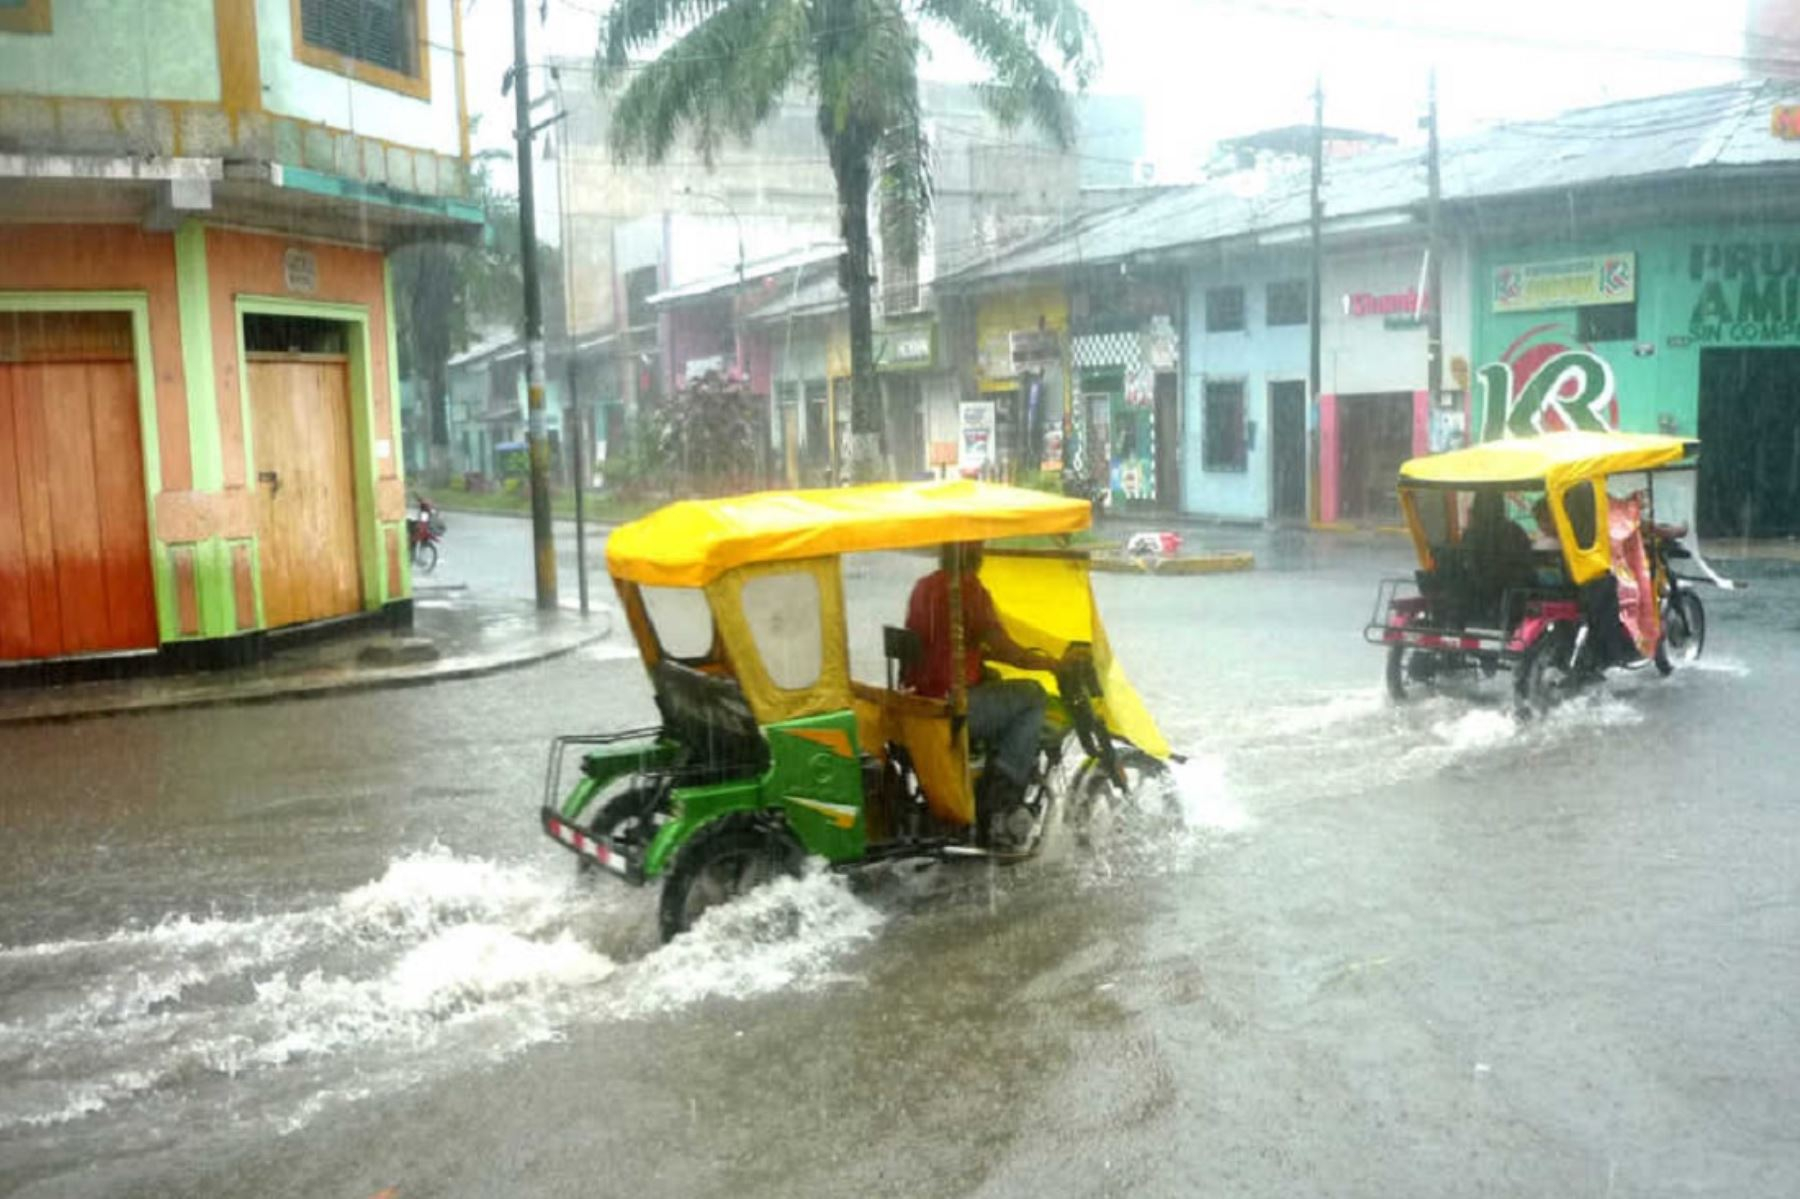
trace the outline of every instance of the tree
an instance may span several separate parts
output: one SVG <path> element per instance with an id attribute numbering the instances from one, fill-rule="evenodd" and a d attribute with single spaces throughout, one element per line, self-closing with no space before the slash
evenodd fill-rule
<path id="1" fill-rule="evenodd" d="M 901 262 L 914 266 L 931 206 L 930 150 L 921 120 L 918 77 L 921 21 L 950 31 L 970 46 L 992 74 L 980 93 L 990 110 L 1006 128 L 1027 121 L 1065 148 L 1074 130 L 1064 79 L 1084 88 L 1095 65 L 1095 37 L 1080 0 L 619 0 L 601 22 L 597 82 L 605 90 L 621 85 L 611 123 L 611 150 L 618 161 L 662 162 L 686 133 L 707 162 L 729 135 L 747 140 L 793 87 L 807 89 L 817 101 L 817 126 L 834 175 L 844 253 L 839 274 L 849 307 L 854 474 L 869 478 L 881 419 L 873 355 L 870 202 L 878 199 L 881 234 Z"/>

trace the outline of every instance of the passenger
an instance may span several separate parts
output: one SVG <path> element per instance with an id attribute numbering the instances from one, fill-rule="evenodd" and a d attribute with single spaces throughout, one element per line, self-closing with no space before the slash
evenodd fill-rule
<path id="1" fill-rule="evenodd" d="M 1531 555 L 1531 539 L 1524 529 L 1506 516 L 1504 494 L 1496 490 L 1476 493 L 1462 539 L 1467 555 L 1474 593 L 1470 598 L 1472 611 L 1478 618 L 1504 625 L 1511 614 L 1503 611 L 1509 590 L 1532 587 L 1537 581 Z"/>
<path id="2" fill-rule="evenodd" d="M 990 594 L 976 576 L 983 556 L 980 542 L 962 545 L 961 603 L 964 628 L 963 680 L 968 687 L 967 732 L 991 751 L 977 804 L 978 832 L 994 844 L 1014 847 L 1030 830 L 1023 803 L 1037 757 L 1047 698 L 1043 688 L 1034 680 L 984 680 L 983 661 L 992 660 L 1026 670 L 1053 671 L 1058 663 L 1050 654 L 1020 646 L 1003 630 Z M 917 664 L 907 671 L 906 681 L 922 696 L 947 698 L 953 681 L 949 613 L 949 583 L 955 546 L 942 547 L 940 568 L 917 582 L 910 598 L 905 626 L 919 636 L 922 650 Z"/>

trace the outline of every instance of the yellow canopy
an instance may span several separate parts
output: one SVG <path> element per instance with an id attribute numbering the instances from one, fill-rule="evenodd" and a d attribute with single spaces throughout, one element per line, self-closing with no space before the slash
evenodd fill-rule
<path id="1" fill-rule="evenodd" d="M 1464 449 L 1407 460 L 1400 469 L 1400 485 L 1455 487 L 1505 486 L 1522 489 L 1540 486 L 1559 492 L 1576 481 L 1622 472 L 1648 470 L 1678 462 L 1699 443 L 1676 437 L 1644 434 L 1568 431 L 1545 433 L 1534 437 L 1497 439 Z"/>
<path id="2" fill-rule="evenodd" d="M 674 503 L 615 530 L 608 539 L 608 567 L 614 577 L 648 585 L 703 586 L 730 569 L 745 564 L 1025 535 L 1075 532 L 1089 527 L 1092 507 L 1086 502 L 1027 489 L 965 481 L 865 485 L 841 489 L 773 492 Z"/>

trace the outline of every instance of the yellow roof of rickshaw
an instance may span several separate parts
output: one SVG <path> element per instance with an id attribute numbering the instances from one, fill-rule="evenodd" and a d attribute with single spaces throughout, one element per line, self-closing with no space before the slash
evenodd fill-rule
<path id="1" fill-rule="evenodd" d="M 1578 480 L 1617 473 L 1655 469 L 1680 462 L 1699 445 L 1693 440 L 1661 435 L 1611 432 L 1559 431 L 1526 438 L 1502 438 L 1455 451 L 1410 459 L 1400 467 L 1400 484 L 1445 487 L 1564 487 Z"/>
<path id="2" fill-rule="evenodd" d="M 650 585 L 702 586 L 730 569 L 750 563 L 819 557 L 861 551 L 902 549 L 949 542 L 1074 532 L 1089 527 L 1092 511 L 1089 502 L 1022 488 L 960 480 L 868 485 L 837 489 L 778 491 L 675 503 L 616 529 L 607 540 L 608 571 L 617 578 Z"/>

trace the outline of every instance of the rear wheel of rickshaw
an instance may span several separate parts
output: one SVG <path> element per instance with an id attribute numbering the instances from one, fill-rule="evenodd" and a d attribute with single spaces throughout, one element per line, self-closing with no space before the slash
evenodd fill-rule
<path id="1" fill-rule="evenodd" d="M 1179 828 L 1184 823 L 1179 789 L 1167 763 L 1134 746 L 1120 745 L 1114 749 L 1120 778 L 1111 777 L 1096 758 L 1082 762 L 1069 783 L 1068 823 L 1079 832 L 1085 832 L 1092 826 L 1097 808 L 1105 807 L 1111 828 L 1156 831 Z"/>
<path id="2" fill-rule="evenodd" d="M 1539 638 L 1526 652 L 1518 664 L 1515 675 L 1515 712 L 1523 720 L 1544 715 L 1578 686 L 1578 676 L 1573 667 L 1573 639 L 1566 629 L 1552 629 Z"/>
<path id="3" fill-rule="evenodd" d="M 646 845 L 655 832 L 654 813 L 662 789 L 658 786 L 627 777 L 622 781 L 623 789 L 611 792 L 601 789 L 575 817 L 574 823 L 593 837 L 610 840 L 617 839 L 636 845 Z M 600 870 L 599 866 L 588 858 L 578 858 L 578 874 L 585 875 Z"/>
<path id="4" fill-rule="evenodd" d="M 750 816 L 729 816 L 696 833 L 678 853 L 663 886 L 660 904 L 660 930 L 665 942 L 690 930 L 706 911 L 732 901 L 782 876 L 799 877 L 805 852 L 785 829 Z"/>
<path id="5" fill-rule="evenodd" d="M 1658 643 L 1654 659 L 1658 671 L 1665 676 L 1673 672 L 1677 665 L 1686 665 L 1698 659 L 1703 651 L 1706 629 L 1706 619 L 1703 605 L 1698 595 L 1682 590 L 1664 609 L 1662 635 Z"/>
<path id="6" fill-rule="evenodd" d="M 1387 661 L 1386 679 L 1389 695 L 1397 703 L 1403 703 L 1433 689 L 1440 659 L 1435 651 L 1418 649 L 1405 645 L 1393 645 L 1390 649 Z"/>

